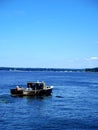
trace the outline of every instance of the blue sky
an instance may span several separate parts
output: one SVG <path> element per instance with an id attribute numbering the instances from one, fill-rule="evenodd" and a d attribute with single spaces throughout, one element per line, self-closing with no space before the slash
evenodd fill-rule
<path id="1" fill-rule="evenodd" d="M 97 67 L 98 65 L 98 0 L 0 0 L 0 66 L 7 67 L 31 67 L 62 68 L 76 68 Z"/>

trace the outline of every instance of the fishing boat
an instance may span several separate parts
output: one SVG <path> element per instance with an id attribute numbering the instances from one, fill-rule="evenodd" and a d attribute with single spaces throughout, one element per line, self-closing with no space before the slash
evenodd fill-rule
<path id="1" fill-rule="evenodd" d="M 11 95 L 14 96 L 38 96 L 47 95 L 45 96 L 51 95 L 53 87 L 54 86 L 46 86 L 45 82 L 41 82 L 37 81 L 38 82 L 27 82 L 27 87 L 26 88 L 18 86 L 16 86 L 16 88 L 10 90 Z"/>

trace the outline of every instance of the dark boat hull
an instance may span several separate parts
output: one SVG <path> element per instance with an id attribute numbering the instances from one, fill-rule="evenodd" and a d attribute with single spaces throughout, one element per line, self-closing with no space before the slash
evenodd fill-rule
<path id="1" fill-rule="evenodd" d="M 12 96 L 38 96 L 47 95 L 45 96 L 51 95 L 52 91 L 52 88 L 47 88 L 49 89 L 36 90 L 21 90 L 11 89 L 10 92 Z"/>

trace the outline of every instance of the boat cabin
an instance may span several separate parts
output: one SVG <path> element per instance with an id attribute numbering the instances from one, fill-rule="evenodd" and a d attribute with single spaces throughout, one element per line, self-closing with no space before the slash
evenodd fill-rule
<path id="1" fill-rule="evenodd" d="M 27 84 L 27 88 L 31 88 L 33 90 L 37 90 L 46 88 L 45 87 L 45 83 L 43 82 L 28 82 Z"/>

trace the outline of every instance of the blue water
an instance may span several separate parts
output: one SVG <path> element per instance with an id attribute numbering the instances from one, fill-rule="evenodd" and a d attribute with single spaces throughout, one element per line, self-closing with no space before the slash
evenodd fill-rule
<path id="1" fill-rule="evenodd" d="M 44 72 L 40 71 L 26 72 L 17 72 L 0 71 L 0 130 L 43 130 L 41 129 L 48 130 L 98 130 L 98 73 L 76 72 Z M 48 86 L 53 85 L 54 87 L 52 95 L 47 97 L 32 97 L 34 98 L 26 97 L 21 98 L 19 97 L 11 97 L 10 94 L 10 89 L 15 87 L 17 85 L 21 85 L 25 86 L 28 81 L 37 81 L 37 80 L 41 81 L 45 81 Z"/>

